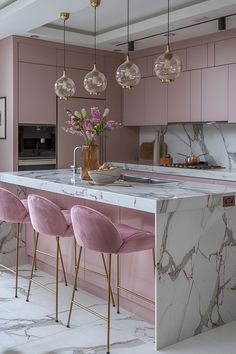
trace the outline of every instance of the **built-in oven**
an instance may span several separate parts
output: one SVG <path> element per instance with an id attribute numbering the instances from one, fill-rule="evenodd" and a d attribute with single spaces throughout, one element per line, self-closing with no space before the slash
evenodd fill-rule
<path id="1" fill-rule="evenodd" d="M 56 168 L 56 125 L 34 125 L 28 124 L 26 125 L 19 125 L 18 146 L 18 169 L 21 170 L 49 169 L 53 169 Z"/>

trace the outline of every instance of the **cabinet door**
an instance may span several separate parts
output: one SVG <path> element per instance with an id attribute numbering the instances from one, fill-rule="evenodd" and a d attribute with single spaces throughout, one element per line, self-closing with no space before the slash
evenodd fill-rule
<path id="1" fill-rule="evenodd" d="M 150 77 L 145 79 L 145 125 L 167 125 L 167 85 L 163 84 L 157 77 Z"/>
<path id="2" fill-rule="evenodd" d="M 48 124 L 56 124 L 56 96 L 54 90 L 54 86 L 56 79 L 56 67 L 44 65 L 25 63 L 19 63 L 19 123 Z"/>
<path id="3" fill-rule="evenodd" d="M 236 123 L 236 64 L 234 64 L 229 66 L 229 112 L 228 121 L 231 123 Z"/>
<path id="4" fill-rule="evenodd" d="M 145 101 L 145 82 L 142 78 L 139 84 L 139 85 L 130 90 L 124 90 L 124 125 L 129 126 L 140 126 L 145 125 L 145 107 L 144 109 Z"/>
<path id="5" fill-rule="evenodd" d="M 66 126 L 66 120 L 68 120 L 67 113 L 66 115 L 65 108 L 66 108 L 72 111 L 79 111 L 83 108 L 85 108 L 89 114 L 91 107 L 98 107 L 102 112 L 104 109 L 104 101 L 102 100 L 88 99 L 72 98 L 67 101 L 62 101 L 58 100 L 58 122 L 57 127 L 58 125 L 57 154 L 58 168 L 69 168 L 73 163 L 73 151 L 76 146 L 80 146 L 84 144 L 84 139 L 78 135 L 74 135 L 66 132 L 62 128 Z M 79 159 L 77 163 L 79 164 Z"/>
<path id="6" fill-rule="evenodd" d="M 201 70 L 192 70 L 190 76 L 191 74 L 191 88 L 190 107 L 191 113 L 190 118 L 191 116 L 191 122 L 200 122 L 202 119 L 202 107 L 201 103 L 202 103 L 201 99 L 202 93 L 202 74 Z"/>
<path id="7" fill-rule="evenodd" d="M 168 84 L 168 122 L 190 122 L 190 72 L 182 72 L 179 78 L 177 78 L 175 82 Z"/>
<path id="8" fill-rule="evenodd" d="M 221 66 L 219 67 L 207 68 L 202 70 L 202 121 L 228 121 L 228 66 Z"/>

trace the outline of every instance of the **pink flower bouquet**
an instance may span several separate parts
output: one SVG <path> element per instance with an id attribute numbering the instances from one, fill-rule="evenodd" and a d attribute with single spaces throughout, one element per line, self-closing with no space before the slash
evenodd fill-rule
<path id="1" fill-rule="evenodd" d="M 121 124 L 113 120 L 107 120 L 109 114 L 109 110 L 107 107 L 102 114 L 98 108 L 99 107 L 92 107 L 90 110 L 90 115 L 89 117 L 84 107 L 80 112 L 76 110 L 73 114 L 70 110 L 66 109 L 66 111 L 70 119 L 66 121 L 67 127 L 62 128 L 67 132 L 73 134 L 77 134 L 84 137 L 85 143 L 87 145 L 95 145 L 96 143 L 97 137 L 103 134 L 103 132 L 113 130 L 118 127 L 121 127 Z"/>

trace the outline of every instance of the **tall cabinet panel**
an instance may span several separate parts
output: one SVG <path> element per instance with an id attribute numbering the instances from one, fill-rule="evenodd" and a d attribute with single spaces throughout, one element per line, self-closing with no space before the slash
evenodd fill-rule
<path id="1" fill-rule="evenodd" d="M 202 70 L 202 121 L 228 121 L 228 66 L 220 66 L 218 67 L 207 68 Z"/>
<path id="2" fill-rule="evenodd" d="M 141 79 L 141 80 L 138 86 L 130 90 L 125 90 L 124 93 L 124 125 L 129 126 L 141 126 L 145 124 L 145 79 Z"/>
<path id="3" fill-rule="evenodd" d="M 168 122 L 190 122 L 190 72 L 182 72 L 179 78 L 174 82 L 168 85 Z"/>
<path id="4" fill-rule="evenodd" d="M 37 64 L 23 63 L 19 63 L 19 123 L 48 124 L 56 124 L 56 98 L 54 90 L 54 84 L 56 80 L 56 67 Z"/>
<path id="5" fill-rule="evenodd" d="M 72 112 L 80 110 L 85 107 L 89 115 L 90 108 L 96 106 L 103 112 L 105 105 L 103 100 L 86 99 L 76 98 L 72 98 L 66 102 L 58 100 L 58 133 L 57 131 L 58 137 L 58 154 L 57 158 L 58 164 L 58 168 L 68 168 L 72 165 L 73 161 L 73 151 L 76 146 L 80 146 L 84 144 L 84 139 L 78 135 L 74 135 L 66 132 L 62 128 L 66 126 L 66 120 L 68 120 L 68 117 L 65 111 L 66 108 L 72 111 Z"/>
<path id="6" fill-rule="evenodd" d="M 167 85 L 163 84 L 157 77 L 150 77 L 145 79 L 145 125 L 167 125 Z"/>
<path id="7" fill-rule="evenodd" d="M 228 121 L 231 123 L 236 123 L 236 64 L 234 64 L 229 66 L 229 110 Z"/>

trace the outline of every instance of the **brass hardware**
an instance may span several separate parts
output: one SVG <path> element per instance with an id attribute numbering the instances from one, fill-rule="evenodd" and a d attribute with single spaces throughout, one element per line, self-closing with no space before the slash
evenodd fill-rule
<path id="1" fill-rule="evenodd" d="M 61 261 L 62 268 L 64 277 L 65 285 L 66 286 L 68 285 L 67 282 L 66 274 L 64 264 L 62 255 L 61 251 L 60 242 L 59 244 L 59 257 Z"/>
<path id="2" fill-rule="evenodd" d="M 101 0 L 90 0 L 90 5 L 93 7 L 97 7 L 101 4 Z"/>
<path id="3" fill-rule="evenodd" d="M 34 229 L 34 246 L 35 248 L 36 236 L 36 232 Z M 35 271 L 37 271 L 37 259 L 35 259 Z"/>
<path id="4" fill-rule="evenodd" d="M 76 302 L 78 301 L 73 300 L 73 304 L 82 309 L 92 314 L 101 319 L 105 321 L 107 321 L 107 318 L 104 316 L 93 310 L 88 307 L 85 306 L 80 303 Z M 69 328 L 69 325 L 66 326 Z"/>
<path id="5" fill-rule="evenodd" d="M 77 243 L 75 237 L 74 238 L 74 265 L 75 271 L 76 273 L 77 259 Z M 76 285 L 75 290 L 77 290 L 77 277 L 76 280 Z"/>
<path id="6" fill-rule="evenodd" d="M 39 234 L 37 231 L 36 235 L 36 239 L 35 244 L 34 253 L 32 261 L 32 266 L 30 278 L 29 283 L 27 295 L 26 300 L 28 303 L 29 299 L 29 298 L 31 286 L 33 276 L 33 272 L 35 267 L 35 263 L 36 257 L 37 249 Z"/>
<path id="7" fill-rule="evenodd" d="M 121 256 L 117 255 L 117 313 L 120 313 L 119 309 L 120 299 L 120 259 L 119 257 Z"/>
<path id="8" fill-rule="evenodd" d="M 235 196 L 224 196 L 223 199 L 223 207 L 228 207 L 235 206 Z"/>
<path id="9" fill-rule="evenodd" d="M 59 238 L 57 235 L 56 239 L 57 247 L 56 256 L 57 254 L 56 259 L 56 322 L 58 322 L 58 284 L 59 268 L 59 257 L 60 251 Z"/>
<path id="10" fill-rule="evenodd" d="M 110 308 L 111 290 L 111 256 L 112 258 L 111 254 L 109 254 L 108 259 L 108 295 L 107 312 L 107 354 L 109 353 L 110 345 Z"/>
<path id="11" fill-rule="evenodd" d="M 101 254 L 103 262 L 106 275 L 107 280 L 108 282 L 108 273 L 106 264 L 105 260 L 104 255 L 102 252 Z M 113 293 L 111 288 L 110 287 L 112 301 L 113 305 L 113 307 L 115 307 L 115 303 Z"/>
<path id="12" fill-rule="evenodd" d="M 145 302 L 155 305 L 155 302 L 143 296 L 133 292 L 127 289 L 120 286 L 119 285 L 119 289 L 132 295 L 144 301 Z"/>
<path id="13" fill-rule="evenodd" d="M 70 13 L 66 12 L 61 12 L 60 15 L 60 19 L 64 21 L 67 21 L 69 19 L 70 15 Z"/>
<path id="14" fill-rule="evenodd" d="M 19 266 L 19 249 L 20 233 L 20 226 L 19 222 L 16 226 L 16 275 L 15 282 L 16 280 L 15 287 L 15 296 L 17 299 L 18 295 L 18 282 Z"/>

